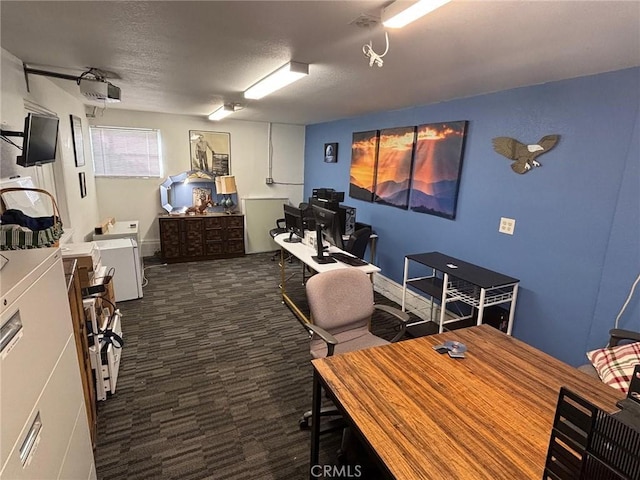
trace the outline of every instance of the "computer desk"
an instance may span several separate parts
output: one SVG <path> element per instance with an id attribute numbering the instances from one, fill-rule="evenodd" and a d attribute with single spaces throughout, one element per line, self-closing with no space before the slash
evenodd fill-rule
<path id="1" fill-rule="evenodd" d="M 594 378 L 488 325 L 481 325 L 311 361 L 314 369 L 312 413 L 311 466 L 319 464 L 319 411 L 324 389 L 388 477 L 399 479 L 542 479 L 560 386 L 565 386 L 609 413 L 616 411 L 615 403 L 625 395 Z M 436 352 L 432 347 L 447 340 L 458 340 L 467 345 L 466 359 L 456 359 Z"/>
<path id="2" fill-rule="evenodd" d="M 345 268 L 356 268 L 368 274 L 380 272 L 380 268 L 370 263 L 368 265 L 360 267 L 353 267 L 337 261 L 333 263 L 323 264 L 319 264 L 311 258 L 317 253 L 315 248 L 301 242 L 295 243 L 290 243 L 283 241 L 289 238 L 289 232 L 275 236 L 274 240 L 281 248 L 280 271 L 281 269 L 281 283 L 280 285 L 283 302 L 289 306 L 302 323 L 311 323 L 311 319 L 288 294 L 286 286 L 287 280 L 286 267 L 286 263 L 283 252 L 287 252 L 300 260 L 303 266 L 307 266 L 314 271 L 318 273 Z M 340 249 L 331 245 L 327 253 L 338 252 L 344 252 Z"/>

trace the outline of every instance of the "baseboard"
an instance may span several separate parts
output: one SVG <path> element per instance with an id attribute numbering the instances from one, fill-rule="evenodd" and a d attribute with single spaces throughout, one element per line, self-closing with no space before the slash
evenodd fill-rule
<path id="1" fill-rule="evenodd" d="M 148 241 L 146 240 L 141 242 L 140 251 L 143 257 L 150 257 L 155 256 L 156 252 L 160 251 L 161 247 L 160 240 L 154 240 Z"/>

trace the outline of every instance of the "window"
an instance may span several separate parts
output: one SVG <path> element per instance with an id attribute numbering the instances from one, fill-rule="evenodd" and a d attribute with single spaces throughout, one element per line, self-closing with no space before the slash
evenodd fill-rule
<path id="1" fill-rule="evenodd" d="M 161 177 L 160 138 L 160 130 L 148 129 L 91 126 L 90 129 L 91 141 L 94 163 L 94 171 L 96 176 L 130 177 Z"/>

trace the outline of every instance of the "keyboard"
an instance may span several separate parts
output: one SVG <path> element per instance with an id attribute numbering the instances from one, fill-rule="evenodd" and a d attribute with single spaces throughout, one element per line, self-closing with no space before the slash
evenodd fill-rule
<path id="1" fill-rule="evenodd" d="M 364 266 L 369 264 L 365 261 L 357 257 L 352 256 L 347 254 L 338 252 L 333 254 L 333 252 L 329 254 L 337 260 L 348 265 L 353 266 Z"/>

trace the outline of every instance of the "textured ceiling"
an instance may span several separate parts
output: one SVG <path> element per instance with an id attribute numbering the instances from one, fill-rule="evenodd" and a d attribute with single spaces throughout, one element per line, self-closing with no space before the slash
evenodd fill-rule
<path id="1" fill-rule="evenodd" d="M 0 1 L 1 46 L 32 67 L 77 75 L 90 66 L 116 72 L 120 78 L 111 81 L 122 89 L 122 103 L 108 107 L 206 116 L 223 103 L 240 102 L 245 108 L 230 118 L 285 123 L 310 124 L 385 110 L 391 110 L 640 65 L 640 1 L 455 1 L 401 30 L 389 30 L 390 47 L 382 68 L 369 67 L 361 47 L 370 42 L 378 53 L 385 49 L 384 31 L 379 24 L 365 29 L 352 24 L 361 13 L 376 17 L 389 1 L 201 1 L 118 1 Z M 290 60 L 311 64 L 308 77 L 262 100 L 246 102 L 241 96 L 246 87 Z M 54 81 L 80 97 L 77 85 L 67 80 Z"/>

